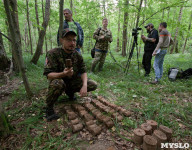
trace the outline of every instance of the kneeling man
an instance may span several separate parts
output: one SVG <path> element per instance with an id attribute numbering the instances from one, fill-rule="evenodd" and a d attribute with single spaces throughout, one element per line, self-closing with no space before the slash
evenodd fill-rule
<path id="1" fill-rule="evenodd" d="M 82 97 L 87 95 L 87 92 L 96 90 L 97 86 L 96 82 L 87 79 L 86 67 L 82 57 L 75 49 L 76 47 L 76 40 L 77 36 L 75 32 L 68 28 L 62 31 L 62 35 L 61 36 L 60 41 L 62 45 L 62 48 L 56 48 L 51 50 L 47 52 L 45 65 L 44 70 L 44 75 L 46 75 L 49 81 L 50 81 L 48 89 L 48 93 L 46 99 L 47 108 L 46 109 L 46 115 L 47 121 L 55 120 L 59 118 L 60 117 L 55 114 L 53 107 L 59 96 L 64 92 L 69 96 L 69 100 L 74 100 L 76 99 L 74 95 L 75 92 L 79 92 Z M 68 68 L 67 69 L 66 63 L 66 59 L 71 59 L 72 63 L 72 67 Z"/>

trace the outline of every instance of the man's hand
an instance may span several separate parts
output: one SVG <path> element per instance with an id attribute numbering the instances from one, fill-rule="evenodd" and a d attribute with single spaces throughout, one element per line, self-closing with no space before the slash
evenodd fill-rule
<path id="1" fill-rule="evenodd" d="M 87 86 L 85 85 L 83 85 L 80 91 L 80 96 L 83 97 L 87 96 Z"/>
<path id="2" fill-rule="evenodd" d="M 65 68 L 63 72 L 64 74 L 64 76 L 71 77 L 72 77 L 73 73 L 73 67 L 69 68 L 71 69 Z"/>
<path id="3" fill-rule="evenodd" d="M 141 35 L 141 38 L 144 43 L 146 42 L 146 37 L 143 35 Z"/>
<path id="4" fill-rule="evenodd" d="M 152 55 L 152 56 L 156 56 L 156 51 L 154 51 Z"/>
<path id="5" fill-rule="evenodd" d="M 105 38 L 105 36 L 103 34 L 100 38 L 100 40 L 104 40 Z"/>
<path id="6" fill-rule="evenodd" d="M 147 38 L 143 35 L 141 35 L 141 37 L 143 40 Z"/>

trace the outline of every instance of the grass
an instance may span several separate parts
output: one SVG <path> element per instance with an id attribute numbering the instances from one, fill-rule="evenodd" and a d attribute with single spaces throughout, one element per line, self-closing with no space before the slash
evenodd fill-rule
<path id="1" fill-rule="evenodd" d="M 103 72 L 90 73 L 88 70 L 88 77 L 98 82 L 98 89 L 92 93 L 95 95 L 100 95 L 104 96 L 109 100 L 116 104 L 124 107 L 129 110 L 133 111 L 134 115 L 130 118 L 125 118 L 122 123 L 125 130 L 129 130 L 135 128 L 148 119 L 154 119 L 159 123 L 167 126 L 173 129 L 175 139 L 187 141 L 192 135 L 192 116 L 191 118 L 192 110 L 192 79 L 184 80 L 178 80 L 174 82 L 169 81 L 167 77 L 167 72 L 170 67 L 178 67 L 184 70 L 192 66 L 192 56 L 189 54 L 180 54 L 166 55 L 164 66 L 164 76 L 160 85 L 152 85 L 148 83 L 154 76 L 154 71 L 152 71 L 151 76 L 147 78 L 143 76 L 144 72 L 141 68 L 140 71 L 140 76 L 137 70 L 137 65 L 136 56 L 133 57 L 129 71 L 127 75 L 124 74 L 122 69 L 117 65 L 116 65 L 108 54 Z M 39 96 L 39 92 L 48 87 L 47 79 L 42 75 L 45 57 L 42 55 L 37 65 L 30 64 L 31 55 L 24 54 L 24 59 L 27 71 L 27 74 L 30 84 L 32 90 L 35 95 L 31 100 L 27 99 L 23 84 L 18 90 L 13 92 L 8 102 L 3 105 L 8 108 L 13 108 L 6 111 L 10 120 L 18 130 L 16 130 L 14 134 L 18 134 L 22 137 L 20 142 L 20 149 L 62 149 L 62 147 L 69 149 L 73 147 L 80 141 L 76 139 L 76 133 L 71 138 L 64 142 L 63 139 L 65 139 L 67 134 L 72 131 L 68 128 L 63 128 L 63 123 L 67 121 L 65 117 L 61 122 L 58 123 L 60 133 L 58 136 L 56 130 L 54 133 L 55 125 L 47 123 L 42 119 L 43 113 L 43 108 L 45 105 L 45 95 Z M 88 69 L 90 70 L 92 60 L 89 54 L 84 54 L 83 56 Z M 127 58 L 123 58 L 119 54 L 115 54 L 115 57 L 120 64 L 124 66 L 126 63 Z M 119 127 L 117 126 L 116 132 L 119 132 Z M 14 142 L 10 144 L 14 145 Z"/>

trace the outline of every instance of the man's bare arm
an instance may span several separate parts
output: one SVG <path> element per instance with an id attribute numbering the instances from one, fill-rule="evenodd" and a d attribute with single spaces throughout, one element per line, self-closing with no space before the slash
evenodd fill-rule
<path id="1" fill-rule="evenodd" d="M 146 38 L 146 41 L 152 42 L 152 43 L 156 42 L 156 39 L 152 38 Z"/>
<path id="2" fill-rule="evenodd" d="M 47 77 L 49 80 L 58 79 L 64 78 L 67 77 L 71 77 L 73 74 L 73 68 L 67 69 L 66 67 L 63 72 L 55 73 L 57 72 L 52 72 L 47 75 Z"/>
<path id="3" fill-rule="evenodd" d="M 87 96 L 87 73 L 83 73 L 81 76 L 81 77 L 83 84 L 82 89 L 81 87 L 80 93 L 81 97 Z"/>
<path id="4" fill-rule="evenodd" d="M 83 73 L 81 76 L 82 82 L 83 82 L 83 86 L 87 86 L 87 73 Z"/>

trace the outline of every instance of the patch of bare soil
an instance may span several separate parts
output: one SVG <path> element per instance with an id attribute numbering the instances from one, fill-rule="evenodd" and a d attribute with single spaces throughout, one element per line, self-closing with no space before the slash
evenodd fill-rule
<path id="1" fill-rule="evenodd" d="M 8 100 L 8 96 L 15 90 L 19 88 L 18 87 L 22 84 L 22 81 L 20 79 L 16 78 L 14 80 L 10 81 L 6 84 L 1 86 L 0 89 L 0 100 L 2 103 Z"/>

